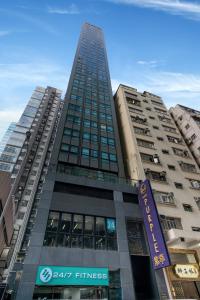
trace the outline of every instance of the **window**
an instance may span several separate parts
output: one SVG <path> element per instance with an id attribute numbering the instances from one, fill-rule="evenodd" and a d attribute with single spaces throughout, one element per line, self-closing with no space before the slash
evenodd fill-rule
<path id="1" fill-rule="evenodd" d="M 171 170 L 175 171 L 176 169 L 174 165 L 168 165 L 168 169 Z"/>
<path id="2" fill-rule="evenodd" d="M 182 144 L 182 139 L 173 137 L 171 136 L 167 136 L 169 142 L 170 142 L 178 144 Z"/>
<path id="3" fill-rule="evenodd" d="M 149 116 L 149 119 L 155 120 L 155 117 L 151 116 Z"/>
<path id="4" fill-rule="evenodd" d="M 192 188 L 196 189 L 200 189 L 200 181 L 191 179 L 189 179 L 189 181 L 191 185 Z"/>
<path id="5" fill-rule="evenodd" d="M 154 129 L 159 130 L 159 127 L 157 126 L 153 126 Z"/>
<path id="6" fill-rule="evenodd" d="M 61 151 L 67 152 L 75 154 L 78 154 L 78 147 L 76 146 L 71 145 L 71 146 L 67 144 L 63 143 L 61 145 Z"/>
<path id="7" fill-rule="evenodd" d="M 46 229 L 44 242 L 44 246 L 54 246 L 69 247 L 82 248 L 104 250 L 117 250 L 116 222 L 115 218 L 108 218 L 96 216 L 92 216 L 77 214 L 50 211 Z"/>
<path id="8" fill-rule="evenodd" d="M 140 153 L 141 158 L 143 161 L 152 162 L 150 163 L 160 164 L 159 156 L 156 154 L 152 155 L 144 153 Z"/>
<path id="9" fill-rule="evenodd" d="M 154 147 L 154 143 L 153 142 L 145 141 L 147 140 L 137 139 L 137 144 L 142 147 L 148 148 L 155 149 Z"/>
<path id="10" fill-rule="evenodd" d="M 154 191 L 154 195 L 156 202 L 163 204 L 171 205 L 175 205 L 175 200 L 174 195 L 171 191 L 170 193 L 162 192 Z"/>
<path id="11" fill-rule="evenodd" d="M 146 244 L 144 231 L 143 226 L 144 225 L 140 222 L 132 221 L 133 220 L 128 220 L 127 223 L 127 233 L 128 239 L 129 251 L 131 255 L 148 255 L 148 252 Z"/>
<path id="12" fill-rule="evenodd" d="M 162 153 L 164 154 L 168 154 L 169 156 L 169 151 L 165 149 L 162 149 Z"/>
<path id="13" fill-rule="evenodd" d="M 84 132 L 83 133 L 83 140 L 90 140 L 90 133 Z"/>
<path id="14" fill-rule="evenodd" d="M 193 210 L 191 205 L 187 204 L 183 204 L 183 207 L 185 211 L 192 212 Z"/>
<path id="15" fill-rule="evenodd" d="M 195 138 L 196 140 L 196 134 L 193 134 L 190 138 L 192 142 Z"/>
<path id="16" fill-rule="evenodd" d="M 165 140 L 161 137 L 157 137 L 157 140 L 162 141 L 163 141 Z"/>
<path id="17" fill-rule="evenodd" d="M 190 128 L 190 125 L 188 123 L 185 127 L 186 130 Z"/>
<path id="18" fill-rule="evenodd" d="M 80 125 L 81 121 L 80 122 L 80 117 L 79 117 L 72 115 L 68 115 L 66 121 L 70 123 L 74 123 L 75 124 Z"/>
<path id="19" fill-rule="evenodd" d="M 141 124 L 147 124 L 147 119 L 139 116 L 138 115 L 136 116 L 131 116 L 131 120 L 134 122 Z"/>
<path id="20" fill-rule="evenodd" d="M 162 171 L 164 172 L 156 172 L 149 169 L 145 169 L 144 171 L 146 175 L 146 176 L 148 179 L 162 182 L 166 182 L 167 181 L 166 176 L 166 172 Z"/>
<path id="21" fill-rule="evenodd" d="M 173 123 L 172 122 L 171 119 L 166 117 L 167 116 L 161 115 L 163 116 L 159 115 L 158 116 L 159 120 L 163 122 L 165 122 L 169 124 Z"/>
<path id="22" fill-rule="evenodd" d="M 137 134 L 145 135 L 150 136 L 150 130 L 147 128 L 133 127 L 134 128 L 134 132 Z"/>
<path id="23" fill-rule="evenodd" d="M 82 148 L 82 155 L 85 156 L 89 156 L 90 152 L 90 149 L 88 148 Z"/>
<path id="24" fill-rule="evenodd" d="M 109 158 L 108 153 L 104 152 L 101 152 L 101 158 L 104 160 L 108 160 Z"/>
<path id="25" fill-rule="evenodd" d="M 126 97 L 126 100 L 128 104 L 132 104 L 140 107 L 141 105 L 140 101 L 135 99 L 136 98 L 132 98 Z"/>
<path id="26" fill-rule="evenodd" d="M 194 227 L 193 225 L 192 230 L 193 231 L 195 231 L 200 232 L 200 227 Z"/>
<path id="27" fill-rule="evenodd" d="M 174 182 L 176 183 L 174 183 L 176 188 L 179 189 L 183 189 L 183 187 L 182 183 Z"/>
<path id="28" fill-rule="evenodd" d="M 165 126 L 167 125 L 162 125 L 163 129 L 166 131 L 170 132 L 177 133 L 176 128 Z"/>
<path id="29" fill-rule="evenodd" d="M 189 152 L 186 150 L 181 149 L 172 147 L 174 154 L 178 156 L 184 157 L 188 158 L 186 157 L 189 157 Z"/>
<path id="30" fill-rule="evenodd" d="M 179 161 L 179 164 L 181 168 L 182 171 L 188 172 L 192 172 L 192 173 L 196 172 L 196 168 L 195 165 L 186 163 L 181 161 L 180 163 Z"/>
<path id="31" fill-rule="evenodd" d="M 194 197 L 194 199 L 196 203 L 198 208 L 200 209 L 200 197 Z"/>
<path id="32" fill-rule="evenodd" d="M 179 218 L 171 217 L 163 215 L 160 215 L 160 218 L 161 224 L 164 230 L 176 229 L 180 229 L 182 230 L 183 228 L 181 223 L 181 219 Z"/>
<path id="33" fill-rule="evenodd" d="M 115 154 L 109 154 L 109 157 L 110 161 L 115 162 L 117 161 L 117 158 Z"/>

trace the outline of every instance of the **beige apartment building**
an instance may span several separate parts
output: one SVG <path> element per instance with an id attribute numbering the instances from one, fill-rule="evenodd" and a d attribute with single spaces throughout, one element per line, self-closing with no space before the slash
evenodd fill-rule
<path id="1" fill-rule="evenodd" d="M 166 271 L 170 290 L 172 298 L 177 299 L 200 299 L 200 276 L 199 272 L 200 248 L 200 174 L 198 166 L 190 152 L 175 123 L 160 97 L 147 92 L 139 93 L 137 89 L 122 85 L 120 85 L 115 95 L 115 102 L 126 170 L 126 175 L 132 179 L 141 180 L 145 178 L 150 179 L 160 218 L 168 248 L 170 253 L 172 265 Z"/>
<path id="2" fill-rule="evenodd" d="M 183 137 L 191 151 L 199 167 L 200 167 L 200 111 L 195 110 L 178 104 L 174 108 L 170 108 L 170 112 L 178 127 L 181 132 Z"/>

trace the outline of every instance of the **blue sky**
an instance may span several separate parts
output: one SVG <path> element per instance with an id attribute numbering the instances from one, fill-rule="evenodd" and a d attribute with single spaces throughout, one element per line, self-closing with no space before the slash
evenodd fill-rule
<path id="1" fill-rule="evenodd" d="M 69 76 L 82 23 L 87 21 L 103 28 L 105 36 L 113 89 L 115 91 L 119 83 L 129 84 L 141 91 L 147 90 L 162 96 L 168 107 L 180 103 L 200 110 L 200 40 L 199 36 L 200 30 L 200 0 L 189 0 L 84 0 L 8 0 L 1 1 L 0 8 L 0 139 L 3 132 L 11 121 L 16 121 L 22 112 L 35 86 L 43 86 L 50 85 L 62 89 L 64 95 L 67 85 Z"/>

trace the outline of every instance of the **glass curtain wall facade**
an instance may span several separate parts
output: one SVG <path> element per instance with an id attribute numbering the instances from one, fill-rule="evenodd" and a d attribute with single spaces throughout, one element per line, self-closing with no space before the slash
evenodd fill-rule
<path id="1" fill-rule="evenodd" d="M 63 132 L 62 143 L 60 149 L 59 161 L 100 170 L 103 172 L 110 172 L 114 176 L 118 174 L 118 167 L 116 146 L 115 131 L 113 124 L 113 119 L 112 94 L 106 54 L 103 35 L 101 29 L 86 23 L 82 29 L 68 89 L 65 99 L 68 104 L 64 131 Z"/>

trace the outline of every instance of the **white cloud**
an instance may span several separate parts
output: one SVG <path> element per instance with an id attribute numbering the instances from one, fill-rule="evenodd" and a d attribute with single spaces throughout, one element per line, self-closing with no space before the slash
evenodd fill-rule
<path id="1" fill-rule="evenodd" d="M 21 11 L 23 10 L 21 8 L 20 11 L 0 8 L 0 12 L 6 15 L 8 15 L 12 17 L 17 18 L 24 21 L 28 24 L 32 24 L 32 25 L 41 29 L 41 30 L 51 34 L 58 35 L 58 32 L 53 26 L 42 19 L 37 17 L 34 17 L 27 13 Z"/>
<path id="2" fill-rule="evenodd" d="M 75 15 L 80 14 L 80 12 L 78 8 L 75 4 L 71 4 L 69 7 L 65 8 L 52 7 L 48 7 L 48 13 L 57 14 L 62 14 L 66 15 L 64 14 Z"/>
<path id="3" fill-rule="evenodd" d="M 155 60 L 146 61 L 144 60 L 140 60 L 136 62 L 138 63 L 137 64 L 150 67 L 155 67 L 159 65 L 161 63 L 159 61 Z"/>
<path id="4" fill-rule="evenodd" d="M 0 110 L 0 140 L 11 122 L 15 122 L 18 121 L 23 111 L 22 109 L 19 109 L 16 107 L 9 110 Z"/>
<path id="5" fill-rule="evenodd" d="M 0 135 L 4 131 L 11 121 L 16 121 L 24 109 L 33 91 L 36 86 L 52 86 L 60 89 L 65 92 L 67 85 L 68 75 L 66 71 L 67 66 L 63 65 L 58 65 L 54 63 L 47 61 L 43 61 L 38 59 L 36 64 L 35 62 L 24 64 L 0 64 L 0 131 Z"/>
<path id="6" fill-rule="evenodd" d="M 173 106 L 179 103 L 188 106 L 190 106 L 196 109 L 199 109 L 200 97 L 200 75 L 191 74 L 185 73 L 181 73 L 158 71 L 154 71 L 150 70 L 142 73 L 137 72 L 124 76 L 123 80 L 116 79 L 112 79 L 113 92 L 115 92 L 119 84 L 121 83 L 135 88 L 142 92 L 145 90 L 161 96 L 168 107 Z"/>
<path id="7" fill-rule="evenodd" d="M 181 15 L 182 15 L 188 18 L 196 20 L 200 20 L 200 4 L 198 4 L 198 2 L 191 1 L 173 0 L 107 0 L 107 1 L 115 3 L 123 4 L 128 5 L 133 5 L 141 7 L 149 8 L 166 11 L 172 14 Z"/>
<path id="8" fill-rule="evenodd" d="M 0 37 L 3 37 L 11 34 L 12 32 L 8 30 L 0 30 Z"/>

